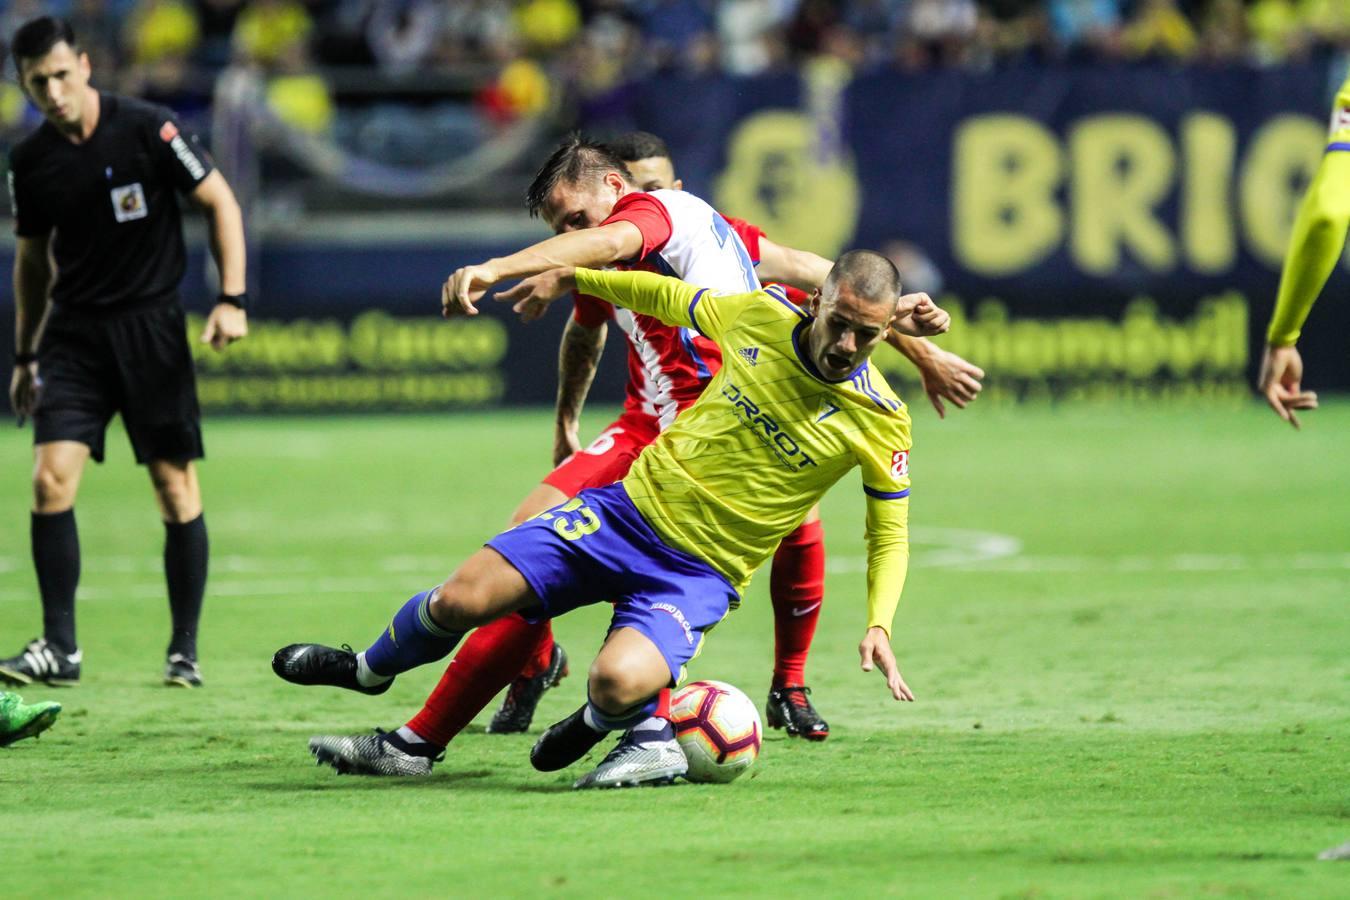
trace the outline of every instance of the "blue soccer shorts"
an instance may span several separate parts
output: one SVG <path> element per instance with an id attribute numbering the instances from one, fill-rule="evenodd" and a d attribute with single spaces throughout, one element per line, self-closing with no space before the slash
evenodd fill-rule
<path id="1" fill-rule="evenodd" d="M 684 667 L 699 651 L 704 634 L 723 618 L 737 595 L 728 581 L 703 560 L 665 544 L 638 512 L 620 482 L 605 487 L 584 490 L 576 497 L 488 541 L 526 580 L 542 603 L 521 613 L 531 622 L 556 617 L 585 605 L 608 601 L 616 603 L 610 628 L 632 627 L 655 643 L 669 666 L 674 684 L 682 681 Z"/>

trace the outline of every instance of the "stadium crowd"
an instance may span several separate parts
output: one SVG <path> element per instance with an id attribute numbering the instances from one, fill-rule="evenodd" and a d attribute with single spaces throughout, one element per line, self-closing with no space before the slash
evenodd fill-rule
<path id="1" fill-rule="evenodd" d="M 1277 63 L 1350 46 L 1350 5 L 1342 0 L 11 0 L 0 15 L 0 34 L 9 35 L 20 22 L 43 13 L 67 16 L 102 71 L 117 70 L 125 88 L 171 90 L 237 60 L 281 74 L 343 66 L 373 66 L 390 75 L 477 72 L 527 62 L 595 91 L 662 69 L 753 75 L 786 68 L 818 54 L 837 56 L 857 67 L 896 67 L 909 71 L 948 66 L 978 69 L 1012 61 L 1167 59 L 1211 63 Z"/>
<path id="2" fill-rule="evenodd" d="M 1270 65 L 1346 52 L 1350 45 L 1350 3 L 1345 0 L 8 0 L 0 14 L 0 34 L 7 38 L 20 23 L 41 13 L 67 16 L 100 75 L 100 86 L 167 105 L 208 135 L 212 97 L 222 70 L 242 66 L 263 77 L 267 105 L 291 129 L 330 139 L 368 158 L 415 167 L 461 155 L 516 121 L 552 114 L 556 126 L 567 127 L 621 94 L 630 82 L 658 73 L 758 75 L 786 71 L 821 57 L 857 73 L 889 68 L 907 73 L 946 68 L 980 71 L 1010 66 L 1119 65 L 1159 60 L 1199 66 Z M 0 146 L 37 124 L 37 113 L 25 101 L 11 72 L 0 84 Z"/>

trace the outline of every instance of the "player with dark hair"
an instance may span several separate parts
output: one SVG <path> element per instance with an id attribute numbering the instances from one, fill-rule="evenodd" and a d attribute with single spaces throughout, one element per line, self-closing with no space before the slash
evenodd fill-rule
<path id="1" fill-rule="evenodd" d="M 1267 343 L 1260 370 L 1257 387 L 1276 414 L 1295 427 L 1300 427 L 1298 412 L 1318 408 L 1317 393 L 1302 389 L 1303 362 L 1296 345 L 1303 326 L 1319 294 L 1341 256 L 1350 226 L 1350 78 L 1342 84 L 1334 102 L 1328 145 L 1299 209 L 1281 276 L 1276 306 L 1268 326 Z"/>
<path id="2" fill-rule="evenodd" d="M 121 413 L 137 462 L 146 465 L 166 530 L 164 562 L 172 620 L 165 683 L 194 688 L 202 683 L 197 658 L 197 633 L 207 574 L 208 544 L 195 460 L 203 456 L 195 377 L 177 288 L 187 265 L 177 193 L 188 195 L 204 212 L 220 277 L 220 294 L 200 338 L 218 351 L 247 334 L 243 221 L 233 193 L 192 134 L 185 131 L 168 110 L 93 88 L 89 57 L 81 51 L 68 22 L 44 16 L 19 28 L 10 44 L 23 88 L 46 121 L 11 151 L 9 180 L 18 238 L 15 263 L 16 343 L 9 402 L 20 417 L 33 416 L 35 451 L 31 543 L 43 608 L 43 634 L 16 656 L 0 661 L 0 678 L 16 683 L 74 684 L 79 680 L 82 656 L 75 636 L 75 595 L 80 573 L 80 549 L 73 506 L 86 460 L 103 461 L 106 428 L 113 414 Z"/>
<path id="3" fill-rule="evenodd" d="M 680 409 L 696 398 L 721 363 L 720 352 L 695 333 L 688 334 L 651 319 L 638 320 L 592 298 L 579 297 L 561 338 L 555 468 L 518 508 L 511 522 L 517 524 L 585 489 L 622 479 L 638 452 L 661 430 L 663 417 L 654 401 L 667 393 Z M 334 751 L 346 755 L 346 762 L 370 774 L 401 775 L 430 773 L 432 761 L 505 684 L 511 683 L 506 698 L 489 725 L 490 733 L 524 732 L 543 692 L 565 674 L 566 654 L 553 640 L 548 622 L 529 623 L 519 616 L 509 616 L 474 632 L 461 648 L 417 715 L 377 744 L 351 745 L 345 737 Z M 829 728 L 809 701 L 803 670 L 824 594 L 823 530 L 815 513 L 785 541 L 773 559 L 771 591 L 775 612 L 775 664 L 767 711 L 770 724 L 811 740 L 825 739 Z M 628 337 L 630 375 L 624 413 L 584 449 L 577 438 L 578 419 L 612 320 L 620 324 Z M 550 156 L 527 195 L 544 217 L 554 216 L 568 189 L 564 174 L 590 170 L 593 182 L 610 171 L 596 163 L 609 155 L 609 169 L 629 163 L 628 154 L 647 152 L 657 138 L 597 144 L 572 138 Z M 726 218 L 759 273 L 773 279 L 821 278 L 819 256 L 773 245 L 752 224 Z M 734 285 L 745 276 L 743 262 L 712 241 L 702 273 L 706 281 Z M 708 231 L 700 218 L 676 217 L 671 224 L 692 237 Z M 701 355 L 703 371 L 689 363 L 689 347 Z M 671 256 L 682 267 L 693 253 Z M 671 269 L 665 258 L 652 268 Z M 583 163 L 571 159 L 580 153 L 589 156 Z"/>
<path id="4" fill-rule="evenodd" d="M 611 730 L 626 730 L 617 747 L 577 788 L 670 782 L 687 768 L 669 722 L 655 716 L 661 690 L 682 679 L 704 636 L 738 602 L 751 575 L 843 475 L 860 464 L 867 498 L 868 594 L 866 632 L 859 648 L 864 671 L 880 665 L 895 700 L 913 700 L 891 653 L 889 634 L 908 566 L 909 418 L 905 407 L 867 361 L 892 326 L 932 334 L 945 328 L 943 313 L 921 296 L 901 297 L 895 266 L 879 254 L 857 250 L 841 257 L 804 311 L 772 289 L 724 295 L 647 272 L 608 272 L 566 267 L 554 269 L 502 295 L 508 301 L 575 288 L 633 313 L 694 330 L 721 348 L 724 362 L 699 399 L 645 448 L 621 482 L 590 490 L 492 539 L 442 585 L 411 597 L 372 646 L 358 654 L 311 643 L 279 649 L 273 663 L 278 674 L 294 683 L 336 686 L 367 693 L 383 691 L 397 674 L 448 655 L 466 631 L 512 613 L 540 621 L 604 599 L 616 601 L 610 631 L 589 672 L 587 703 L 542 735 L 530 755 L 537 770 L 556 771 L 580 759 Z M 336 738 L 315 738 L 310 747 L 322 759 L 344 763 L 330 753 Z"/>

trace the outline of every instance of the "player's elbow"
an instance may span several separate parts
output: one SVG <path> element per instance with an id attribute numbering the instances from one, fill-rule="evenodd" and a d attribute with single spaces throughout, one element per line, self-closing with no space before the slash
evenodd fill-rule
<path id="1" fill-rule="evenodd" d="M 640 254 L 642 247 L 642 236 L 638 228 L 630 222 L 620 221 L 594 229 L 595 245 L 595 264 L 605 265 L 632 259 Z"/>

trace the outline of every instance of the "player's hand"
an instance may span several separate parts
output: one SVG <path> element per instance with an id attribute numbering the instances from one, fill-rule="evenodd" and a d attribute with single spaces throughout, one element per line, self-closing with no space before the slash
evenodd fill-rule
<path id="1" fill-rule="evenodd" d="M 455 271 L 443 285 L 442 294 L 442 316 L 448 318 L 461 314 L 478 315 L 478 310 L 474 304 L 498 281 L 495 271 L 485 265 L 465 266 Z"/>
<path id="2" fill-rule="evenodd" d="M 513 303 L 513 311 L 520 315 L 523 322 L 530 322 L 543 317 L 552 302 L 575 288 L 574 268 L 560 267 L 526 278 L 509 290 L 498 293 L 495 300 Z"/>
<path id="3" fill-rule="evenodd" d="M 944 333 L 950 329 L 950 314 L 936 305 L 925 292 L 901 296 L 896 317 L 891 325 L 902 333 L 917 337 L 928 337 Z"/>
<path id="4" fill-rule="evenodd" d="M 983 370 L 951 352 L 934 348 L 934 352 L 918 365 L 923 388 L 940 418 L 945 418 L 944 398 L 960 409 L 964 409 L 968 403 L 973 402 L 982 389 L 981 380 L 985 374 Z"/>
<path id="5" fill-rule="evenodd" d="M 565 425 L 559 424 L 555 432 L 555 439 L 553 453 L 553 464 L 556 468 L 573 455 L 581 451 L 582 447 L 579 438 L 579 431 L 576 425 Z"/>
<path id="6" fill-rule="evenodd" d="M 870 627 L 859 647 L 861 667 L 864 672 L 871 672 L 875 666 L 879 666 L 886 679 L 889 688 L 896 701 L 914 701 L 914 695 L 901 676 L 886 633 L 881 627 Z"/>
<path id="7" fill-rule="evenodd" d="M 230 344 L 245 337 L 248 332 L 247 313 L 239 307 L 229 303 L 222 302 L 216 304 L 210 313 L 200 338 L 201 343 L 208 344 L 216 351 L 220 351 Z"/>
<path id="8" fill-rule="evenodd" d="M 1297 429 L 1301 427 L 1296 411 L 1316 409 L 1318 405 L 1317 393 L 1300 389 L 1303 367 L 1300 353 L 1294 345 L 1284 347 L 1267 346 L 1261 365 L 1258 380 L 1258 389 L 1276 414 Z"/>
<path id="9" fill-rule="evenodd" d="M 19 425 L 22 426 L 24 419 L 30 416 L 35 409 L 41 393 L 42 383 L 38 373 L 38 362 L 14 365 L 9 391 L 9 396 L 11 407 L 18 417 Z"/>

